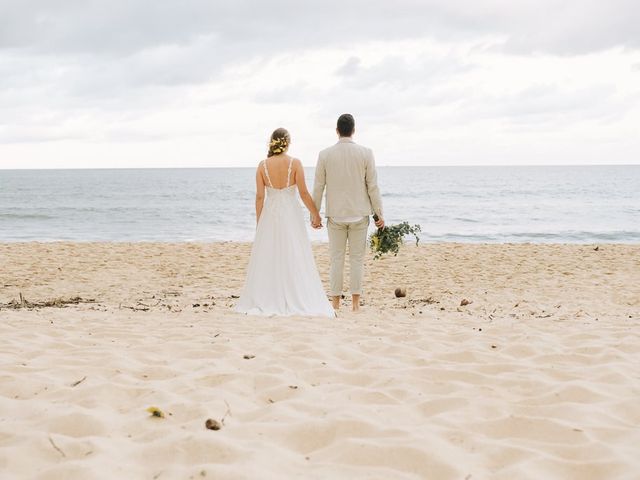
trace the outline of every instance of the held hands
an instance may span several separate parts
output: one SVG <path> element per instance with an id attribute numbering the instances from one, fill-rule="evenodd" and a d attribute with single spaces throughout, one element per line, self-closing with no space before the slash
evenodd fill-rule
<path id="1" fill-rule="evenodd" d="M 322 222 L 321 218 L 319 214 L 312 214 L 311 217 L 311 225 L 314 229 L 318 229 L 322 228 Z"/>

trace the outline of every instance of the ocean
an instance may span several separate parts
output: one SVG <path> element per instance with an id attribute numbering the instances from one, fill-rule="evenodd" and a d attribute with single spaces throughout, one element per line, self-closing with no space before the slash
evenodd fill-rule
<path id="1" fill-rule="evenodd" d="M 605 242 L 628 243 L 640 242 L 640 166 L 484 166 L 480 167 L 380 167 L 378 173 L 387 223 L 407 222 L 422 226 L 421 242 L 473 242 L 477 243 L 528 242 L 587 243 Z M 65 170 L 0 170 L 0 242 L 45 241 L 149 241 L 174 242 L 251 241 L 255 230 L 254 209 L 254 168 L 212 168 L 208 169 L 99 169 Z M 314 231 L 308 227 L 312 241 L 327 242 L 326 230 Z M 310 190 L 313 183 L 313 169 L 307 169 L 307 180 Z"/>

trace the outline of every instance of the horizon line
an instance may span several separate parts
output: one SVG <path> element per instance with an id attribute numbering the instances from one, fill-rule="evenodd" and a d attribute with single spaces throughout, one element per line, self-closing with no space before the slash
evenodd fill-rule
<path id="1" fill-rule="evenodd" d="M 640 163 L 622 163 L 612 164 L 587 163 L 583 164 L 443 164 L 421 165 L 377 165 L 376 168 L 448 168 L 471 167 L 604 167 L 640 166 Z M 255 169 L 255 166 L 205 166 L 201 167 L 189 166 L 182 167 L 180 166 L 170 167 L 160 166 L 158 167 L 49 167 L 51 168 L 43 167 L 8 168 L 0 167 L 0 171 L 28 171 L 51 170 L 166 170 L 189 169 L 197 170 L 200 169 Z M 303 165 L 304 168 L 314 168 L 316 165 Z"/>

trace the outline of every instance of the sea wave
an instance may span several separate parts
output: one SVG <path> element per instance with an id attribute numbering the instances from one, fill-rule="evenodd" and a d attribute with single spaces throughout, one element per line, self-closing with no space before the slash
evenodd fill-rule
<path id="1" fill-rule="evenodd" d="M 640 167 L 529 167 L 525 168 L 439 167 L 383 168 L 378 173 L 387 224 L 403 222 L 422 225 L 422 242 L 547 242 L 568 243 L 611 242 L 640 242 Z M 255 232 L 254 169 L 206 169 L 70 171 L 42 170 L 25 175 L 18 171 L 3 171 L 0 195 L 0 242 L 56 240 L 75 241 L 252 241 Z M 327 241 L 326 229 L 317 232 L 309 227 L 309 237 L 316 242 Z M 313 182 L 313 171 L 308 171 L 309 184 Z"/>
<path id="2" fill-rule="evenodd" d="M 9 212 L 5 213 L 0 211 L 0 220 L 43 220 L 54 219 L 56 215 L 52 215 L 41 213 L 13 213 Z"/>

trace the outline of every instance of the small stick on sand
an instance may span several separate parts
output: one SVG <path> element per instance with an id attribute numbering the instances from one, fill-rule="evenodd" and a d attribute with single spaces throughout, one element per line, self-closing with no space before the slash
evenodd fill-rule
<path id="1" fill-rule="evenodd" d="M 48 438 L 50 442 L 54 449 L 58 451 L 62 456 L 62 457 L 66 458 L 66 454 L 57 446 L 51 437 L 50 435 Z"/>
<path id="2" fill-rule="evenodd" d="M 86 380 L 87 376 L 84 376 L 84 377 L 77 381 L 72 383 L 71 386 L 71 387 L 75 387 L 81 383 L 85 380 Z"/>

